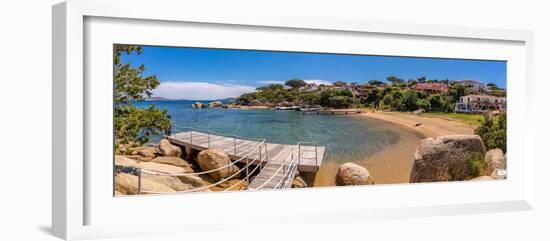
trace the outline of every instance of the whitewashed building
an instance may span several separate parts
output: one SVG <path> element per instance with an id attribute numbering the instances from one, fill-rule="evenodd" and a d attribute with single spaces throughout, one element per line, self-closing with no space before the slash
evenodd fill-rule
<path id="1" fill-rule="evenodd" d="M 455 106 L 455 112 L 472 113 L 481 113 L 493 111 L 503 112 L 506 111 L 506 97 L 501 97 L 486 95 L 467 95 L 461 97 Z"/>
<path id="2" fill-rule="evenodd" d="M 482 91 L 486 90 L 486 84 L 479 82 L 481 81 L 473 80 L 458 80 L 453 82 L 456 84 L 458 84 L 467 87 Z"/>

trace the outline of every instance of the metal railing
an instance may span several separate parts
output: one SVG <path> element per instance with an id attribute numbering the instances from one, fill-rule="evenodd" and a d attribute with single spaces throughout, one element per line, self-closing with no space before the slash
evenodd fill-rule
<path id="1" fill-rule="evenodd" d="M 206 144 L 207 148 L 212 148 L 214 141 L 224 140 L 226 138 L 231 138 L 233 143 L 233 155 L 237 155 L 238 151 L 237 144 L 238 139 L 261 142 L 266 140 L 264 139 L 260 139 L 244 137 L 236 135 L 228 135 L 215 132 L 207 130 L 200 129 L 192 127 L 181 127 L 177 129 L 187 130 L 188 134 L 182 137 L 181 134 L 183 133 L 176 133 L 169 136 L 175 139 L 181 138 L 181 139 L 185 138 L 189 138 L 190 145 L 202 145 Z M 199 136 L 203 138 L 206 133 L 206 141 L 196 143 L 196 138 Z M 218 136 L 217 138 L 212 138 L 211 135 Z M 193 141 L 195 136 L 195 142 Z"/>
<path id="2" fill-rule="evenodd" d="M 187 173 L 182 173 L 176 174 L 159 172 L 142 169 L 140 169 L 140 174 L 138 177 L 138 185 L 141 185 L 141 174 L 157 175 L 162 176 L 170 176 L 174 177 L 187 176 L 196 176 L 200 175 L 207 174 L 236 166 L 237 163 L 241 162 L 246 161 L 246 165 L 242 168 L 237 168 L 240 169 L 233 174 L 214 183 L 196 188 L 183 191 L 178 191 L 175 193 L 180 193 L 195 192 L 205 190 L 231 180 L 241 173 L 246 170 L 246 175 L 243 179 L 229 187 L 223 190 L 228 191 L 234 187 L 244 182 L 245 180 L 249 183 L 252 174 L 259 168 L 261 172 L 262 167 L 262 163 L 267 156 L 268 155 L 262 155 L 262 149 L 263 147 L 266 153 L 267 147 L 264 140 L 249 150 L 250 151 L 237 160 L 229 163 L 229 164 L 210 170 L 201 172 Z M 138 187 L 139 193 L 156 194 L 167 193 L 165 192 L 156 192 L 144 190 L 140 187 Z M 256 167 L 250 171 L 250 166 L 256 163 Z M 254 151 L 258 154 L 254 157 Z"/>

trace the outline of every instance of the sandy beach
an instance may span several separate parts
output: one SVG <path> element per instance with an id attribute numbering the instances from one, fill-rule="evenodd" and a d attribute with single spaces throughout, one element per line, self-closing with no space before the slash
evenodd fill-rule
<path id="1" fill-rule="evenodd" d="M 370 112 L 362 113 L 361 115 L 371 118 L 393 123 L 416 131 L 426 137 L 435 137 L 445 135 L 468 134 L 474 134 L 476 126 L 464 123 L 463 122 L 447 118 L 435 117 L 431 117 L 423 115 L 416 115 L 408 113 L 397 112 L 374 111 L 376 112 Z"/>
<path id="2" fill-rule="evenodd" d="M 461 121 L 437 117 L 430 117 L 399 112 L 379 112 L 361 113 L 358 118 L 369 118 L 395 125 L 395 130 L 400 136 L 399 142 L 389 146 L 377 152 L 361 161 L 355 163 L 367 168 L 375 180 L 376 185 L 377 184 L 408 183 L 416 149 L 421 140 L 427 137 L 435 137 L 444 135 L 467 134 L 474 134 L 475 126 L 463 123 Z M 322 165 L 315 179 L 314 186 L 333 186 L 335 181 L 335 176 L 340 164 L 331 162 L 327 162 Z"/>

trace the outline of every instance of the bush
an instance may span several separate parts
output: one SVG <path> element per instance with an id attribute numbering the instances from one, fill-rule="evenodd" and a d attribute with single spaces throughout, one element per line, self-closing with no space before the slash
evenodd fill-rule
<path id="1" fill-rule="evenodd" d="M 431 106 L 429 102 L 425 99 L 419 99 L 416 103 L 417 107 L 420 109 L 426 110 L 430 110 L 431 108 Z"/>
<path id="2" fill-rule="evenodd" d="M 471 178 L 480 177 L 478 176 L 486 175 L 487 173 L 488 167 L 488 163 L 485 161 L 484 156 L 482 153 L 472 153 L 467 157 L 468 159 L 468 164 L 469 174 Z"/>
<path id="3" fill-rule="evenodd" d="M 329 106 L 335 108 L 347 108 L 351 107 L 353 103 L 353 99 L 347 96 L 335 96 L 329 98 Z"/>
<path id="4" fill-rule="evenodd" d="M 479 135 L 482 139 L 486 148 L 489 149 L 499 148 L 506 153 L 507 140 L 506 125 L 506 114 L 499 114 L 491 118 L 487 115 L 484 116 L 484 119 L 479 127 L 475 130 L 475 134 Z"/>

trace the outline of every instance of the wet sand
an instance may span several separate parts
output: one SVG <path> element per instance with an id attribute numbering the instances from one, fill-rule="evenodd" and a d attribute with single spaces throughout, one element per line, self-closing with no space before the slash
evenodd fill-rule
<path id="1" fill-rule="evenodd" d="M 367 168 L 374 178 L 375 184 L 408 183 L 414 159 L 414 154 L 418 145 L 423 138 L 430 137 L 435 137 L 444 135 L 465 134 L 473 134 L 475 127 L 456 120 L 452 120 L 441 118 L 420 116 L 406 113 L 392 112 L 370 112 L 361 114 L 361 118 L 369 118 L 395 126 L 394 127 L 395 132 L 399 133 L 400 137 L 399 141 L 395 144 L 386 147 L 360 161 L 355 163 Z M 313 187 L 334 186 L 336 173 L 339 167 L 343 163 L 329 162 L 324 162 L 316 176 Z"/>

